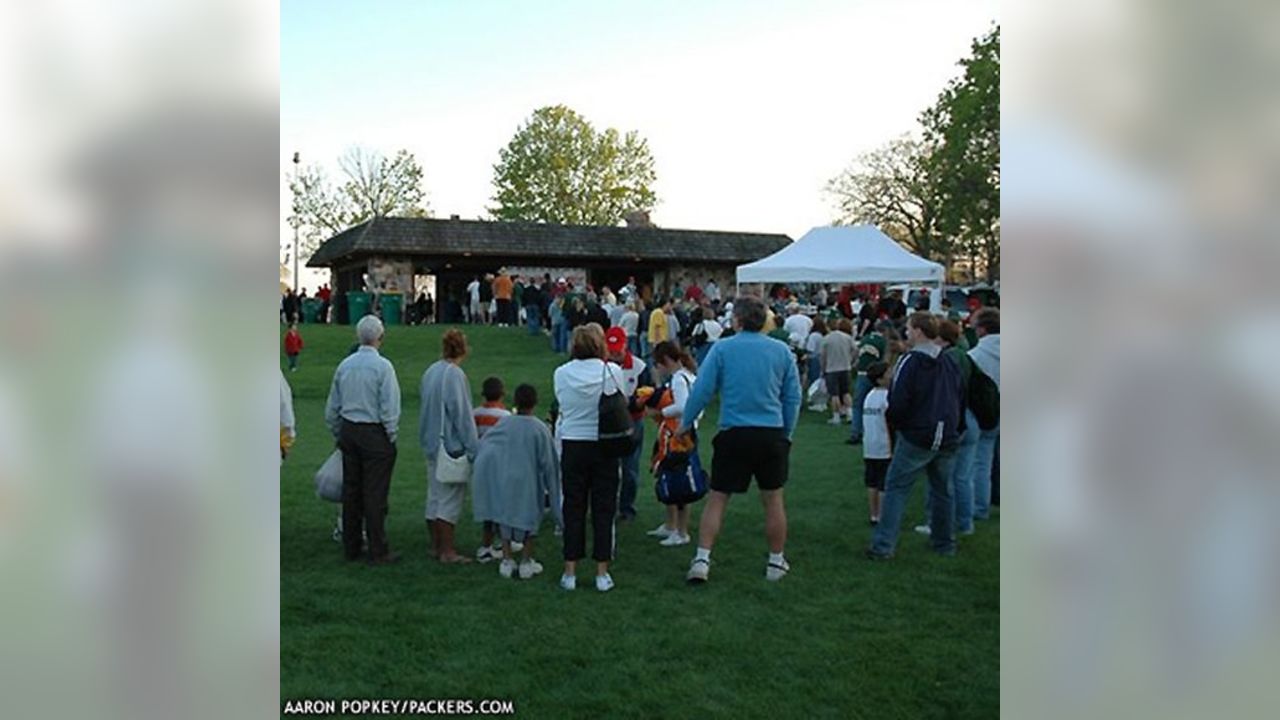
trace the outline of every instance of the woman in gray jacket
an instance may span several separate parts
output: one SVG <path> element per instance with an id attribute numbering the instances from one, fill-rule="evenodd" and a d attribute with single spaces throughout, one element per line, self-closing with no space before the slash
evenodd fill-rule
<path id="1" fill-rule="evenodd" d="M 452 329 L 445 332 L 442 338 L 442 359 L 433 364 L 425 371 L 421 382 L 420 443 L 426 455 L 428 475 L 428 489 L 425 514 L 431 541 L 430 554 L 443 563 L 469 563 L 471 558 L 459 554 L 455 547 L 455 529 L 462 511 L 466 484 L 443 484 L 435 477 L 434 468 L 438 453 L 443 450 L 452 458 L 466 456 L 469 461 L 474 461 L 478 446 L 478 435 L 473 416 L 470 388 L 465 374 L 460 367 L 468 352 L 466 338 L 460 330 Z"/>

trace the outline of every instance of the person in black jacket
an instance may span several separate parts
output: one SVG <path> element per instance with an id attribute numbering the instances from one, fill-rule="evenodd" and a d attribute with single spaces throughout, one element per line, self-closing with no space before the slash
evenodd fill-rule
<path id="1" fill-rule="evenodd" d="M 541 314 L 545 303 L 542 296 L 543 291 L 531 278 L 529 284 L 524 287 L 521 296 L 521 304 L 525 311 L 527 328 L 530 335 L 540 335 L 542 331 L 542 325 Z"/>
<path id="2" fill-rule="evenodd" d="M 935 553 L 954 555 L 953 501 L 948 484 L 954 469 L 956 448 L 964 428 L 960 371 L 955 362 L 936 342 L 939 335 L 938 319 L 928 313 L 913 313 L 907 321 L 907 338 L 911 348 L 898 362 L 894 370 L 885 416 L 894 433 L 893 457 L 888 470 L 880 520 L 866 554 L 869 559 L 887 559 L 893 556 L 905 507 L 917 474 L 923 469 L 926 473 L 931 488 L 930 542 Z"/>

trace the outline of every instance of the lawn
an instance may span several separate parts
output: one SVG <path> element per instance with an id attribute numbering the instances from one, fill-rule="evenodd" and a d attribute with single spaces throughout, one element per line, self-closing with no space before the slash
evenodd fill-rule
<path id="1" fill-rule="evenodd" d="M 374 568 L 346 561 L 330 534 L 338 506 L 316 499 L 311 476 L 334 447 L 322 419 L 333 370 L 355 339 L 351 327 L 302 326 L 306 344 L 297 373 L 286 373 L 293 390 L 299 438 L 281 473 L 281 698 L 511 699 L 520 717 L 555 718 L 639 717 L 994 718 L 999 712 L 999 511 L 972 536 L 961 538 L 957 557 L 935 557 L 907 527 L 893 562 L 870 563 L 861 554 L 869 539 L 860 453 L 844 442 L 848 429 L 826 426 L 827 415 L 804 411 L 795 437 L 787 495 L 791 574 L 777 585 L 764 580 L 763 516 L 755 490 L 732 501 L 713 558 L 711 581 L 703 587 L 687 587 L 683 581 L 693 547 L 661 548 L 643 533 L 662 520 L 662 509 L 643 477 L 639 495 L 639 522 L 619 526 L 614 591 L 600 595 L 590 582 L 591 562 L 581 564 L 577 592 L 558 589 L 560 543 L 547 526 L 537 554 L 547 570 L 532 581 L 501 580 L 494 565 L 442 566 L 426 558 L 424 459 L 417 443 L 418 383 L 425 368 L 438 357 L 443 326 L 389 328 L 383 352 L 396 366 L 404 400 L 398 457 L 391 488 L 388 538 L 404 558 L 398 565 Z M 551 399 L 551 373 L 560 361 L 543 338 L 528 337 L 523 329 L 466 328 L 473 352 L 463 365 L 476 395 L 485 376 L 499 375 L 510 390 L 523 381 L 536 385 L 543 417 Z M 467 510 L 459 530 L 459 547 L 473 554 L 480 535 Z M 921 515 L 918 485 L 907 517 L 913 524 Z M 714 406 L 703 423 L 710 430 L 716 421 Z M 710 432 L 705 432 L 703 456 L 709 460 Z"/>

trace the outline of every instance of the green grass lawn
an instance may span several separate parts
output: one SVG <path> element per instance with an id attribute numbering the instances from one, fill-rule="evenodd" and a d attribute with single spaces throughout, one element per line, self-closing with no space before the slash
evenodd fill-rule
<path id="1" fill-rule="evenodd" d="M 405 557 L 398 565 L 374 568 L 346 561 L 330 534 L 338 506 L 316 499 L 311 476 L 334 447 L 322 418 L 333 369 L 355 339 L 351 327 L 302 326 L 305 347 L 298 372 L 286 374 L 293 390 L 299 438 L 281 473 L 281 698 L 496 698 L 514 701 L 519 717 L 640 717 L 995 718 L 999 710 L 999 514 L 961 541 L 956 558 L 935 557 L 907 526 L 894 561 L 872 564 L 860 555 L 870 539 L 859 449 L 844 444 L 848 429 L 825 426 L 828 415 L 804 411 L 794 441 L 786 497 L 790 531 L 787 552 L 793 572 L 777 585 L 764 581 L 763 515 L 756 491 L 734 499 L 729 508 L 708 585 L 688 588 L 683 579 L 694 547 L 664 548 L 643 534 L 663 519 L 649 479 L 641 478 L 638 522 L 619 526 L 613 592 L 595 592 L 590 560 L 581 564 L 577 592 L 558 589 L 561 544 L 546 526 L 537 555 L 547 570 L 532 581 L 502 580 L 495 565 L 442 566 L 426 558 L 425 463 L 417 443 L 418 383 L 425 368 L 438 357 L 442 327 L 390 327 L 382 351 L 397 367 L 404 406 L 388 521 L 390 546 Z M 500 375 L 510 392 L 522 381 L 536 385 L 540 417 L 550 404 L 552 371 L 560 362 L 544 338 L 530 338 L 523 329 L 466 328 L 473 351 L 464 366 L 477 400 L 485 376 Z M 481 536 L 467 509 L 458 532 L 460 550 L 472 554 Z M 904 526 L 921 518 L 918 485 Z M 703 433 L 703 454 L 709 466 L 711 432 Z M 716 426 L 714 406 L 703 427 Z M 701 504 L 693 510 L 694 540 Z"/>

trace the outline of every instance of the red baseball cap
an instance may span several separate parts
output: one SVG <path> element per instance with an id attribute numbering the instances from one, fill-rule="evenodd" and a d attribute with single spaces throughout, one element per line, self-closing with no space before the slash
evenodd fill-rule
<path id="1" fill-rule="evenodd" d="M 627 342 L 627 337 L 625 331 L 620 327 L 610 327 L 606 334 L 606 344 L 609 351 L 616 352 L 623 350 L 626 346 Z"/>

